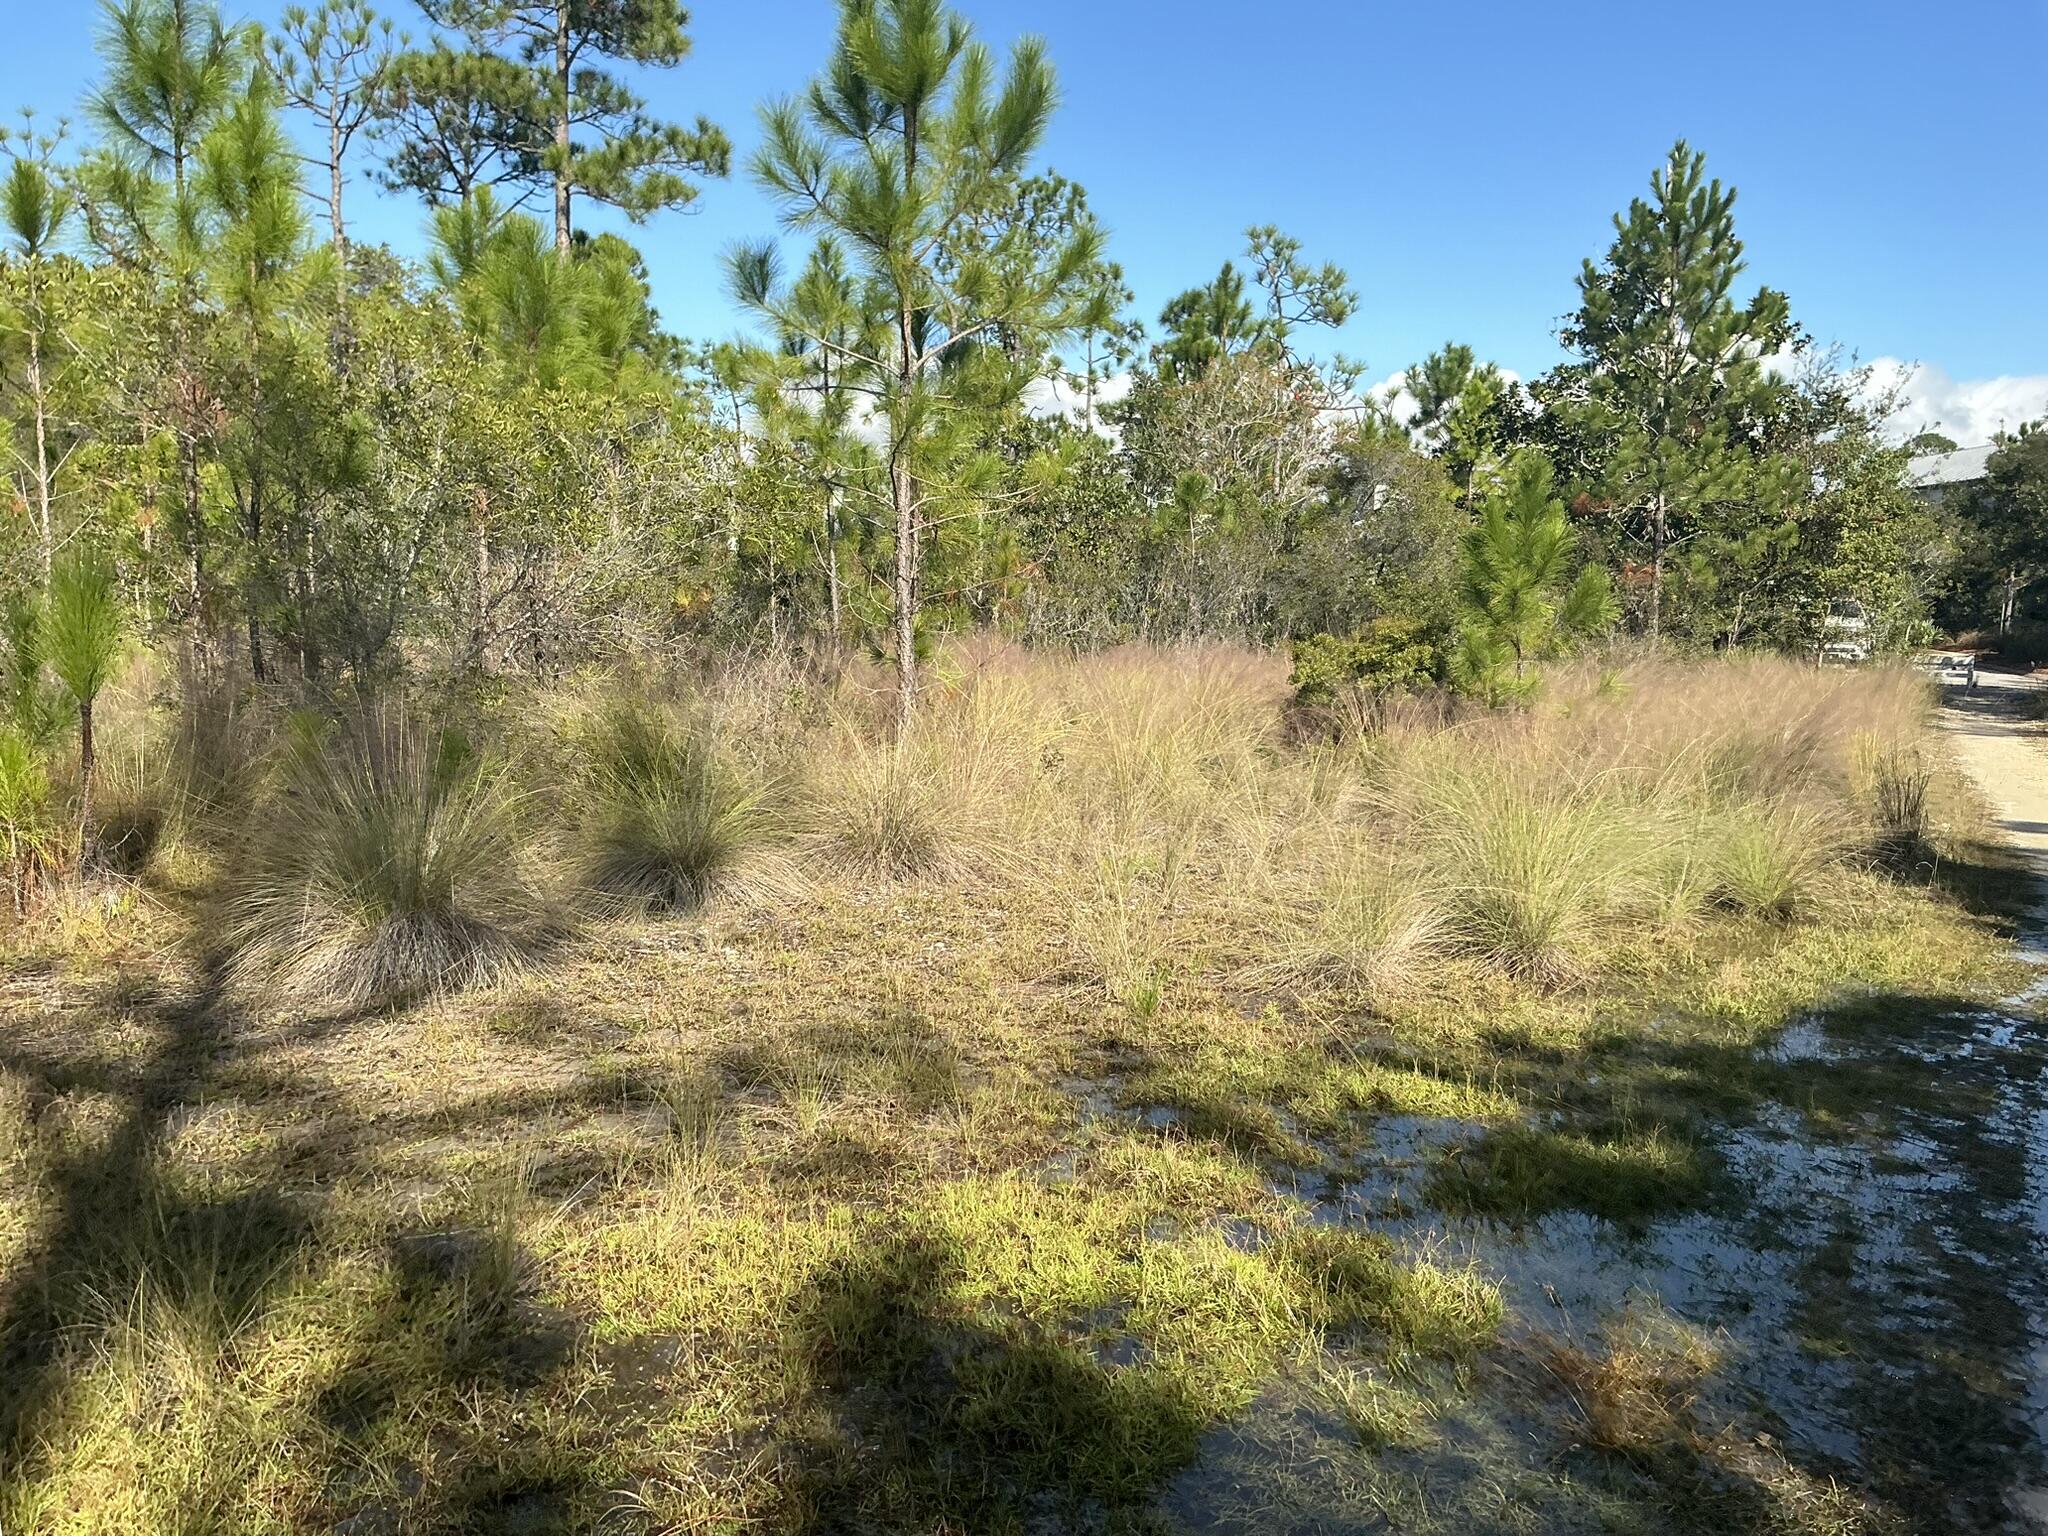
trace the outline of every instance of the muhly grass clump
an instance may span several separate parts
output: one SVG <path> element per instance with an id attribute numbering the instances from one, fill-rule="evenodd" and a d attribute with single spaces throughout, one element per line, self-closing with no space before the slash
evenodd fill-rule
<path id="1" fill-rule="evenodd" d="M 1713 835 L 1714 895 L 1739 912 L 1777 921 L 1790 920 L 1821 899 L 1827 877 L 1845 849 L 1838 816 L 1821 807 L 1809 804 L 1760 802 L 1740 806 L 1725 816 Z"/>
<path id="2" fill-rule="evenodd" d="M 358 1007 L 453 990 L 501 977 L 535 954 L 555 928 L 551 907 L 528 868 L 520 801 L 500 767 L 452 733 L 430 731 L 393 717 L 377 717 L 328 741 L 306 736 L 286 749 L 272 794 L 259 805 L 230 875 L 227 913 L 232 970 L 245 986 L 283 1001 Z"/>
<path id="3" fill-rule="evenodd" d="M 649 702 L 620 697 L 607 703 L 584 730 L 584 769 L 577 786 L 576 825 L 581 883 L 607 901 L 645 910 L 687 911 L 701 904 L 733 873 L 769 830 L 766 794 L 747 785 L 710 719 Z"/>
<path id="4" fill-rule="evenodd" d="M 1644 826 L 1624 813 L 1625 803 L 1611 779 L 1559 760 L 1529 737 L 1484 743 L 1454 736 L 1415 753 L 1395 791 L 1397 806 L 1442 882 L 1452 935 L 1462 945 L 1518 974 L 1546 982 L 1579 975 L 1612 919 L 1641 895 L 1645 860 Z"/>
<path id="5" fill-rule="evenodd" d="M 1935 775 L 1919 746 L 1866 735 L 1860 742 L 1859 765 L 1873 815 L 1873 850 L 1880 859 L 1897 866 L 1908 863 L 1929 843 L 1931 827 L 1930 805 Z"/>
<path id="6" fill-rule="evenodd" d="M 1312 834 L 1295 870 L 1260 895 L 1250 927 L 1262 957 L 1246 968 L 1243 978 L 1255 985 L 1305 990 L 1334 990 L 1371 1002 L 1398 995 L 1418 984 L 1446 940 L 1446 917 L 1424 873 L 1358 833 L 1331 829 Z"/>
<path id="7" fill-rule="evenodd" d="M 917 717 L 893 732 L 864 726 L 853 714 L 843 714 L 809 756 L 800 845 L 818 862 L 857 874 L 971 883 L 1022 873 L 1029 865 L 1031 825 L 1042 782 L 1047 723 L 1031 691 L 978 678 L 964 687 L 936 690 Z"/>
<path id="8" fill-rule="evenodd" d="M 11 909 L 17 917 L 25 913 L 34 886 L 44 869 L 61 856 L 61 838 L 49 774 L 35 745 L 23 731 L 0 722 L 0 876 L 5 876 Z"/>

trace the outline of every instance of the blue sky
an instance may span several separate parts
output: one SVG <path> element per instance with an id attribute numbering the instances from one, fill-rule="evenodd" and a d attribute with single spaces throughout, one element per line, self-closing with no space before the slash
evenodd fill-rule
<path id="1" fill-rule="evenodd" d="M 1681 133 L 1708 152 L 1710 171 L 1739 186 L 1738 229 L 1750 248 L 1751 278 L 1788 290 L 1795 315 L 1816 337 L 1864 356 L 1926 364 L 1914 410 L 1972 438 L 1997 416 L 2048 409 L 2048 156 L 2041 153 L 2040 79 L 2048 53 L 2048 2 L 1853 5 L 1751 0 L 1692 8 L 1624 0 L 1563 6 L 1302 0 L 1251 6 L 1192 0 L 964 0 L 982 35 L 1002 45 L 1026 29 L 1046 36 L 1064 94 L 1043 159 L 1087 187 L 1149 320 L 1169 295 L 1210 275 L 1254 222 L 1274 222 L 1350 270 L 1364 304 L 1334 343 L 1382 378 L 1452 337 L 1526 376 L 1550 365 L 1580 259 L 1605 249 L 1610 222 Z M 640 80 L 657 109 L 684 119 L 705 112 L 748 150 L 760 99 L 799 87 L 823 62 L 832 36 L 832 0 L 698 0 L 691 60 Z M 719 276 L 718 252 L 733 240 L 774 232 L 775 212 L 742 172 L 706 188 L 697 213 L 663 216 L 637 231 L 666 321 L 684 335 L 715 338 L 737 328 Z M 0 105 L 32 104 L 46 117 L 76 108 L 94 74 L 95 7 L 86 0 L 1 0 Z M 378 194 L 358 169 L 354 232 L 416 252 L 424 216 L 413 201 Z M 229 14 L 271 20 L 274 0 L 228 1 Z M 412 0 L 391 0 L 383 9 L 418 29 Z"/>

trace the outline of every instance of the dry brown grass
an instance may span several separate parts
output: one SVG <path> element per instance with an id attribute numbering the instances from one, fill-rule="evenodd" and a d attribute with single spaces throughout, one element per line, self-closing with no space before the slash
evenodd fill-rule
<path id="1" fill-rule="evenodd" d="M 863 674 L 739 669 L 679 689 L 717 718 L 744 786 L 793 785 L 772 813 L 800 868 L 663 921 L 627 914 L 581 928 L 546 965 L 350 1022 L 197 1010 L 196 912 L 160 897 L 8 949 L 0 1017 L 11 1051 L 0 1107 L 0 1265 L 48 1290 L 58 1349 L 0 1389 L 39 1382 L 26 1460 L 0 1491 L 0 1519 L 58 1533 L 169 1528 L 201 1506 L 226 1530 L 501 1529 L 518 1521 L 801 1531 L 832 1515 L 876 1530 L 1002 1529 L 1048 1510 L 1142 1522 L 1156 1490 L 1296 1361 L 1348 1351 L 1338 1419 L 1371 1445 L 1427 1437 L 1438 1403 L 1398 1369 L 1483 1355 L 1497 1304 L 1483 1275 L 1416 1265 L 1353 1232 L 1319 1237 L 1255 1159 L 1399 1114 L 1517 1124 L 1558 1102 L 1558 1073 L 1672 996 L 1716 1051 L 1754 1043 L 1853 974 L 1893 987 L 1964 988 L 1985 957 L 1954 910 L 1844 865 L 1856 910 L 1826 881 L 1786 925 L 1764 926 L 1643 852 L 1673 833 L 1707 865 L 1721 815 L 1780 804 L 1769 777 L 1706 770 L 1745 712 L 1688 697 L 1717 687 L 1712 669 L 1662 669 L 1616 694 L 1562 683 L 1537 712 L 1402 726 L 1342 754 L 1285 740 L 1277 663 L 1223 652 L 1129 652 L 1078 662 L 985 647 L 941 662 L 920 731 L 898 743 Z M 1486 813 L 1505 787 L 1545 812 L 1617 818 L 1627 858 L 1568 942 L 1575 987 L 1531 986 L 1473 928 L 1443 815 Z M 1813 717 L 1788 700 L 1754 752 L 1797 767 L 1795 805 L 1861 815 L 1847 755 L 1855 714 L 1844 699 Z M 1683 1422 L 1690 1386 L 1663 1363 L 1618 1366 L 1589 1352 L 1579 1388 L 1618 1450 Z M 928 799 L 924 842 L 844 830 L 872 774 L 904 773 Z M 1360 1524 L 1397 1489 L 1351 1447 L 1317 1446 L 1310 1472 L 1346 1467 Z M 1571 1477 L 1524 1469 L 1551 1515 L 1579 1513 Z M 1149 1098 L 1106 1108 L 1086 1088 L 1116 1076 Z M 1125 1111 L 1156 1102 L 1184 1113 L 1159 1131 Z M 1684 942 L 1639 943 L 1668 907 Z M 1633 718 L 1665 697 L 1688 726 Z M 1473 780 L 1465 800 L 1435 792 L 1453 769 Z"/>

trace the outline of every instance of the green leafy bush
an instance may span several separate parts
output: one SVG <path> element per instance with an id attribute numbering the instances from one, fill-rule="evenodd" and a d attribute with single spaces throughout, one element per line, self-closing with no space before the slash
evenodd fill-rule
<path id="1" fill-rule="evenodd" d="M 1435 686 L 1443 678 L 1443 656 L 1424 623 L 1410 619 L 1387 617 L 1374 620 L 1357 636 L 1314 635 L 1295 641 L 1291 679 L 1296 705 L 1323 713 L 1341 732 L 1360 733 L 1377 727 L 1386 699 L 1416 693 Z"/>

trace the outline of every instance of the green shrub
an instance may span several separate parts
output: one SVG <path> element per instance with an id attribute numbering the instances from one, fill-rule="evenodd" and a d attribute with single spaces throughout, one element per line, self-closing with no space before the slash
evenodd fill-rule
<path id="1" fill-rule="evenodd" d="M 59 853 L 61 845 L 48 775 L 43 761 L 26 732 L 13 725 L 0 722 L 0 862 L 8 882 L 12 907 L 18 916 L 25 907 L 29 887 L 42 868 Z"/>
<path id="2" fill-rule="evenodd" d="M 579 819 L 586 885 L 606 898 L 653 910 L 686 910 L 702 903 L 764 829 L 760 796 L 747 792 L 707 724 L 656 707 L 620 701 L 603 710 L 585 738 L 584 802 Z"/>
<path id="3" fill-rule="evenodd" d="M 1291 681 L 1297 706 L 1325 713 L 1340 732 L 1361 733 L 1375 728 L 1386 700 L 1429 689 L 1442 680 L 1444 660 L 1423 622 L 1386 616 L 1371 622 L 1360 635 L 1348 638 L 1329 635 L 1308 636 L 1294 642 Z"/>
<path id="4" fill-rule="evenodd" d="M 336 741 L 301 738 L 288 748 L 273 791 L 257 808 L 230 886 L 228 931 L 237 979 L 264 994 L 299 1004 L 360 1007 L 438 993 L 489 980 L 517 967 L 544 945 L 554 928 L 547 904 L 525 869 L 518 804 L 503 775 L 450 733 L 429 733 L 388 720 L 376 720 Z"/>

